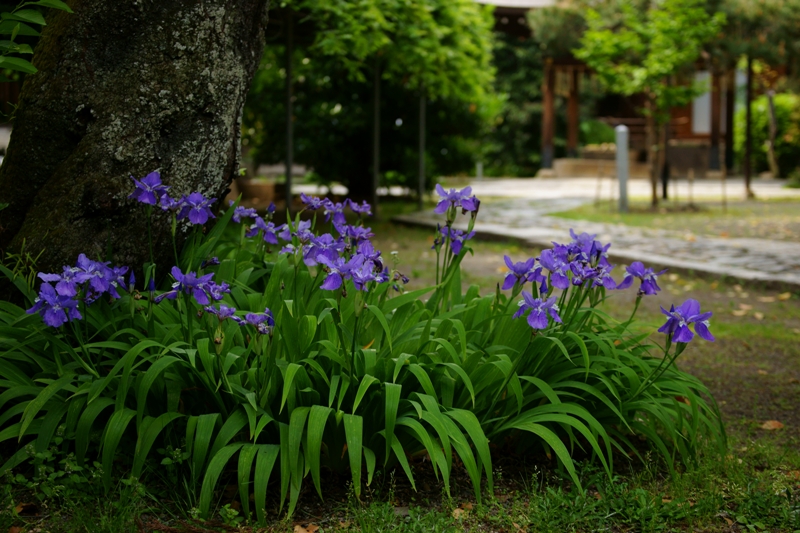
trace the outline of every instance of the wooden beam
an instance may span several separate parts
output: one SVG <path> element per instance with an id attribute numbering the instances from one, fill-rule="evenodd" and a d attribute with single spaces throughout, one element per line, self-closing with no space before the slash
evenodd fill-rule
<path id="1" fill-rule="evenodd" d="M 568 102 L 567 115 L 568 128 L 567 137 L 567 149 L 568 157 L 578 157 L 579 121 L 579 89 L 580 73 L 578 69 L 570 69 L 570 82 Z"/>
<path id="2" fill-rule="evenodd" d="M 546 59 L 545 66 L 543 88 L 542 92 L 543 96 L 542 137 L 542 168 L 549 169 L 553 168 L 554 148 L 555 120 L 555 69 L 553 65 L 552 59 Z"/>

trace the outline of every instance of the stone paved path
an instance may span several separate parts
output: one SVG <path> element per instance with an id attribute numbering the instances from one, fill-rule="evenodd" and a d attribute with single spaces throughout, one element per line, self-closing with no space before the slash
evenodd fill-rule
<path id="1" fill-rule="evenodd" d="M 577 207 L 594 199 L 597 179 L 569 179 L 564 180 L 487 180 L 473 183 L 473 192 L 480 197 L 489 198 L 511 197 L 483 203 L 475 230 L 484 235 L 510 237 L 533 246 L 549 246 L 552 241 L 564 242 L 569 240 L 569 229 L 597 234 L 600 241 L 613 243 L 609 253 L 615 260 L 623 263 L 639 260 L 650 266 L 660 266 L 683 271 L 691 270 L 704 273 L 729 276 L 743 280 L 761 280 L 772 284 L 800 286 L 800 243 L 761 239 L 737 238 L 719 238 L 682 234 L 667 230 L 557 218 L 547 214 Z M 800 197 L 800 190 L 782 188 L 780 182 L 756 182 L 754 189 L 757 197 Z M 442 219 L 431 213 L 416 213 L 395 219 L 408 224 L 435 226 Z M 693 194 L 695 198 L 710 198 L 720 195 L 720 183 L 695 183 Z M 744 191 L 741 181 L 730 180 L 727 186 L 730 197 L 738 199 L 743 196 L 736 189 Z M 631 196 L 646 196 L 647 183 L 633 182 Z M 460 219 L 456 226 L 465 229 L 465 219 Z"/>

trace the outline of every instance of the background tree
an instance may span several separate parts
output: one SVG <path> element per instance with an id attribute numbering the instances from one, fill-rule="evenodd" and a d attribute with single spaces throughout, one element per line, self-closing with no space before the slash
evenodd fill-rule
<path id="1" fill-rule="evenodd" d="M 740 68 L 746 69 L 750 87 L 745 96 L 745 111 L 742 115 L 744 125 L 737 120 L 737 152 L 744 168 L 746 194 L 748 198 L 754 197 L 749 184 L 752 171 L 766 170 L 761 163 L 767 163 L 774 176 L 778 177 L 785 162 L 779 163 L 780 156 L 776 152 L 776 144 L 787 145 L 781 137 L 786 131 L 781 132 L 775 105 L 775 94 L 797 86 L 800 63 L 800 0 L 721 0 L 717 6 L 726 16 L 726 23 L 721 38 L 708 43 L 712 62 L 721 68 L 730 70 Z M 753 92 L 764 91 L 766 96 L 765 106 L 756 106 L 766 110 L 766 139 L 760 130 L 754 131 L 752 108 Z M 760 142 L 754 144 L 753 134 Z M 757 116 L 754 122 L 762 122 Z"/>
<path id="2" fill-rule="evenodd" d="M 670 107 L 688 104 L 700 89 L 689 83 L 674 83 L 675 77 L 694 64 L 700 55 L 703 45 L 719 33 L 725 21 L 725 14 L 717 13 L 712 16 L 706 12 L 704 0 L 664 0 L 660 2 L 649 2 L 643 7 L 629 0 L 625 0 L 604 12 L 593 9 L 587 11 L 587 29 L 581 39 L 581 46 L 575 50 L 575 55 L 589 65 L 611 92 L 626 95 L 642 94 L 645 98 L 646 140 L 652 187 L 652 205 L 658 205 L 657 189 L 658 181 L 657 155 L 663 140 L 658 126 L 668 119 Z"/>
<path id="3" fill-rule="evenodd" d="M 133 187 L 129 175 L 140 176 L 158 168 L 175 195 L 197 190 L 218 198 L 239 169 L 240 117 L 246 94 L 263 50 L 268 0 L 210 0 L 203 2 L 144 0 L 121 0 L 111 4 L 101 0 L 72 1 L 73 14 L 56 12 L 43 32 L 32 61 L 40 70 L 25 79 L 8 152 L 0 171 L 0 201 L 10 205 L 0 213 L 0 249 L 19 249 L 24 241 L 33 253 L 43 250 L 38 266 L 45 271 L 73 263 L 79 253 L 112 259 L 119 264 L 142 265 L 149 255 L 141 207 L 127 197 Z M 155 217 L 156 262 L 166 264 L 171 254 L 168 217 Z"/>
<path id="4" fill-rule="evenodd" d="M 393 0 L 367 0 L 363 2 L 323 2 L 319 0 L 301 0 L 286 4 L 298 11 L 300 19 L 314 24 L 315 40 L 312 46 L 299 49 L 294 55 L 295 117 L 297 160 L 313 167 L 317 177 L 324 182 L 339 181 L 349 186 L 352 194 L 367 196 L 372 189 L 372 159 L 365 156 L 372 141 L 372 107 L 374 70 L 379 69 L 381 84 L 381 171 L 387 184 L 412 185 L 415 180 L 418 104 L 421 93 L 433 100 L 428 113 L 429 143 L 426 157 L 435 170 L 451 172 L 470 168 L 478 139 L 487 128 L 498 107 L 492 86 L 494 72 L 491 62 L 493 18 L 489 9 L 469 0 L 424 0 L 412 2 Z M 275 163 L 283 160 L 284 133 L 273 126 L 284 111 L 269 95 L 284 82 L 283 46 L 270 45 L 255 79 L 245 112 L 246 138 L 258 163 Z"/>

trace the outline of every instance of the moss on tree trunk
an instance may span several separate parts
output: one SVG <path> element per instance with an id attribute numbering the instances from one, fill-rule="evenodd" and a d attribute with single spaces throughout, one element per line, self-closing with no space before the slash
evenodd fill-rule
<path id="1" fill-rule="evenodd" d="M 149 258 L 144 206 L 128 199 L 133 186 L 130 175 L 140 177 L 157 168 L 175 196 L 196 190 L 219 199 L 238 173 L 241 112 L 249 85 L 263 50 L 269 0 L 73 0 L 74 14 L 56 13 L 49 22 L 33 55 L 39 72 L 26 78 L 7 155 L 0 170 L 0 201 L 11 205 L 0 213 L 0 249 L 18 251 L 24 240 L 30 252 L 44 251 L 38 263 L 39 270 L 60 271 L 61 265 L 74 263 L 79 253 L 105 259 L 110 248 L 114 262 L 139 268 Z M 153 226 L 156 262 L 165 266 L 172 263 L 169 217 L 156 209 Z"/>

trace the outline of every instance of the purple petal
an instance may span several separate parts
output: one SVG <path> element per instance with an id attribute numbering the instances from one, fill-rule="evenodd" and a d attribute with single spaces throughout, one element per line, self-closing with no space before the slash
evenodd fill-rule
<path id="1" fill-rule="evenodd" d="M 687 343 L 691 341 L 694 337 L 694 333 L 686 325 L 682 326 L 679 326 L 673 337 L 673 342 Z"/>
<path id="2" fill-rule="evenodd" d="M 326 278 L 320 288 L 326 290 L 335 290 L 341 287 L 342 283 L 342 279 L 340 275 L 336 273 L 330 273 Z"/>
<path id="3" fill-rule="evenodd" d="M 710 332 L 706 321 L 704 321 L 695 323 L 695 330 L 698 335 L 702 338 L 708 341 L 714 342 L 715 340 L 714 336 Z"/>
<path id="4" fill-rule="evenodd" d="M 527 319 L 528 324 L 534 329 L 543 329 L 547 328 L 548 322 L 547 318 L 547 314 L 543 311 L 539 310 L 532 310 Z"/>

